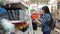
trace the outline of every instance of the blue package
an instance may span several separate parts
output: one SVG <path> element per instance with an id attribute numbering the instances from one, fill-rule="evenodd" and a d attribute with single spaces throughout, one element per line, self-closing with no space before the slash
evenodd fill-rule
<path id="1" fill-rule="evenodd" d="M 7 13 L 7 12 L 4 8 L 0 8 L 0 15 L 3 15 Z"/>

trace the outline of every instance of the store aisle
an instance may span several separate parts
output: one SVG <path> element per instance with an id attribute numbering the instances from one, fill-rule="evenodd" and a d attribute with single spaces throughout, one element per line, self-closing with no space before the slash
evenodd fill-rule
<path id="1" fill-rule="evenodd" d="M 38 27 L 37 34 L 40 34 L 38 33 L 42 34 L 41 27 Z"/>
<path id="2" fill-rule="evenodd" d="M 37 31 L 33 31 L 36 32 L 32 34 L 42 34 L 41 27 L 38 27 Z"/>
<path id="3" fill-rule="evenodd" d="M 41 27 L 38 27 L 37 31 L 33 31 L 36 33 L 34 34 L 43 34 L 41 30 Z M 59 33 L 56 31 L 51 31 L 51 34 L 60 34 L 60 33 Z"/>

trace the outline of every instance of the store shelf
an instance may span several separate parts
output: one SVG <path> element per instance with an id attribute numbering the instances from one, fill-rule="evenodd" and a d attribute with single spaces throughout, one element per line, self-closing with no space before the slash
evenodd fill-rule
<path id="1" fill-rule="evenodd" d="M 30 7 L 28 6 L 22 2 L 19 2 L 22 4 L 27 7 Z"/>
<path id="2" fill-rule="evenodd" d="M 11 10 L 22 9 L 19 7 L 12 7 L 4 6 L 5 9 Z"/>
<path id="3" fill-rule="evenodd" d="M 59 2 L 60 2 L 60 0 L 56 0 Z"/>
<path id="4" fill-rule="evenodd" d="M 56 20 L 60 20 L 60 17 L 57 17 Z"/>
<path id="5" fill-rule="evenodd" d="M 31 19 L 25 19 L 21 21 L 9 21 L 12 23 L 17 23 L 27 21 Z"/>
<path id="6" fill-rule="evenodd" d="M 19 31 L 16 32 L 17 34 L 28 34 L 29 33 L 29 34 L 32 34 L 33 33 L 32 22 L 31 22 L 31 17 L 27 18 L 30 14 L 29 14 L 30 12 L 28 11 L 29 6 L 24 3 L 24 2 L 18 1 L 18 2 L 14 2 L 14 1 L 5 1 L 3 2 L 4 5 L 3 7 L 6 8 L 7 10 L 15 10 L 15 9 L 18 9 L 19 11 L 23 9 L 25 12 L 23 14 L 26 12 L 27 12 L 27 17 L 20 20 L 16 20 L 16 21 L 13 20 L 13 21 L 10 21 L 11 23 L 15 24 L 15 23 L 23 22 L 26 21 L 26 23 L 28 23 L 29 24 L 29 27 L 27 33 Z M 23 15 L 22 17 L 24 17 Z M 20 16 L 21 14 L 19 15 Z M 17 32 L 20 32 L 20 33 Z M 27 9 L 25 10 L 25 9 Z M 17 0 L 16 0 L 17 1 Z M 21 12 L 20 12 L 21 13 Z"/>
<path id="7" fill-rule="evenodd" d="M 11 2 L 6 1 L 2 3 L 6 4 L 4 5 L 8 4 L 13 6 L 11 7 L 6 7 L 5 5 L 5 8 L 20 8 L 18 7 L 25 9 L 25 8 L 29 8 L 29 6 L 24 3 L 19 1 L 20 2 L 16 2 L 10 1 Z"/>
<path id="8" fill-rule="evenodd" d="M 22 21 L 9 21 L 12 23 L 17 23 Z"/>
<path id="9" fill-rule="evenodd" d="M 60 29 L 56 28 L 55 27 L 55 32 L 56 30 L 59 34 L 60 33 Z"/>
<path id="10" fill-rule="evenodd" d="M 56 23 L 56 28 L 59 28 L 60 30 L 60 23 Z"/>
<path id="11" fill-rule="evenodd" d="M 56 25 L 55 32 L 56 30 L 59 34 L 60 32 L 60 17 L 57 17 L 56 20 L 57 20 Z"/>

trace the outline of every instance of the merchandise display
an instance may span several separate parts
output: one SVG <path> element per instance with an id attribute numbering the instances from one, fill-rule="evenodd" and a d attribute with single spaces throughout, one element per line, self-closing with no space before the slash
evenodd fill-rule
<path id="1" fill-rule="evenodd" d="M 16 29 L 20 30 L 20 31 L 24 32 L 29 29 L 29 24 L 25 23 L 27 22 L 22 22 L 25 21 L 30 20 L 26 18 L 26 11 L 22 9 L 11 10 L 7 9 L 7 13 L 7 17 L 4 17 L 7 18 L 8 17 L 9 20 L 12 21 L 22 21 L 20 22 L 15 23 L 13 22 L 14 26 L 15 24 Z"/>
<path id="2" fill-rule="evenodd" d="M 16 10 L 7 10 L 7 17 L 4 17 L 10 20 L 24 20 L 26 15 L 26 12 L 23 10 L 18 9 Z M 24 16 L 24 17 L 23 18 L 23 16 Z"/>
<path id="3" fill-rule="evenodd" d="M 7 11 L 3 8 L 0 7 L 0 15 L 2 15 L 6 14 Z"/>
<path id="4" fill-rule="evenodd" d="M 14 24 L 13 24 L 8 20 L 3 18 L 2 20 L 1 18 L 1 23 L 0 23 L 3 27 L 4 29 L 0 31 L 1 32 L 3 32 L 5 34 L 10 34 L 11 31 L 14 30 L 14 26 L 15 28 Z"/>
<path id="5" fill-rule="evenodd" d="M 26 18 L 26 14 L 25 10 L 19 10 L 19 16 L 20 18 L 18 19 L 23 20 Z M 23 18 L 23 16 L 24 16 L 24 17 Z"/>
<path id="6" fill-rule="evenodd" d="M 28 29 L 29 25 L 25 22 L 18 22 L 20 23 L 15 23 L 16 28 L 24 32 Z"/>
<path id="7" fill-rule="evenodd" d="M 9 16 L 7 16 L 9 20 L 19 20 L 19 11 L 17 10 L 7 10 L 7 15 Z"/>
<path id="8" fill-rule="evenodd" d="M 28 6 L 29 4 L 28 1 L 22 0 L 20 1 L 20 0 L 14 1 L 14 0 L 8 0 L 8 3 L 7 0 L 6 0 L 6 2 L 5 1 L 3 1 L 4 6 L 3 6 L 6 10 L 7 11 L 7 15 L 6 16 L 4 16 L 6 19 L 10 20 L 10 22 L 12 22 L 15 25 L 16 31 L 18 31 L 18 32 L 15 32 L 18 33 L 18 32 L 22 31 L 22 33 L 21 34 L 23 33 L 25 34 L 24 32 L 31 34 L 32 32 L 29 31 L 27 30 L 31 30 L 32 31 L 33 28 L 32 28 L 32 25 L 31 24 L 33 23 L 31 22 L 30 12 L 29 11 L 28 8 L 30 8 Z M 25 17 L 29 17 L 29 19 Z M 11 34 L 13 33 L 12 31 Z M 11 27 L 12 27 L 12 26 Z M 8 30 L 9 30 L 9 29 Z M 19 30 L 19 31 L 18 30 Z M 27 32 L 26 31 L 27 31 Z M 9 33 L 10 33 L 10 32 Z M 8 34 L 8 33 L 7 34 Z"/>

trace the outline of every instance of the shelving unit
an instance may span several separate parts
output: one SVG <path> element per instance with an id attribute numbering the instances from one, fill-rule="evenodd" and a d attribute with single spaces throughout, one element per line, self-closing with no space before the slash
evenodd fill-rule
<path id="1" fill-rule="evenodd" d="M 20 2 L 12 2 L 14 1 L 9 2 L 5 1 L 6 2 L 3 2 L 5 6 L 2 6 L 6 9 L 11 10 L 21 9 L 25 10 L 27 15 L 26 16 L 25 18 L 27 19 L 25 19 L 21 21 L 25 21 L 29 24 L 29 29 L 27 31 L 28 34 L 32 34 L 33 30 L 32 26 L 31 17 L 30 13 L 29 6 L 28 7 L 25 3 L 18 1 Z M 15 23 L 20 22 L 21 22 L 20 20 L 13 20 L 9 22 Z M 26 34 L 24 31 L 24 33 L 19 31 L 19 30 L 17 31 L 21 33 L 18 34 Z"/>
<path id="2" fill-rule="evenodd" d="M 56 29 L 55 30 L 60 34 L 60 5 L 59 0 L 58 0 L 57 7 L 58 10 L 56 18 Z"/>
<path id="3" fill-rule="evenodd" d="M 3 1 L 0 1 L 1 2 L 5 4 L 10 4 L 15 3 L 13 4 L 18 3 L 20 3 L 21 6 L 22 3 L 23 6 L 28 8 L 30 6 L 28 6 L 24 3 L 19 0 L 19 1 L 14 0 L 12 1 L 7 1 L 1 0 Z"/>

